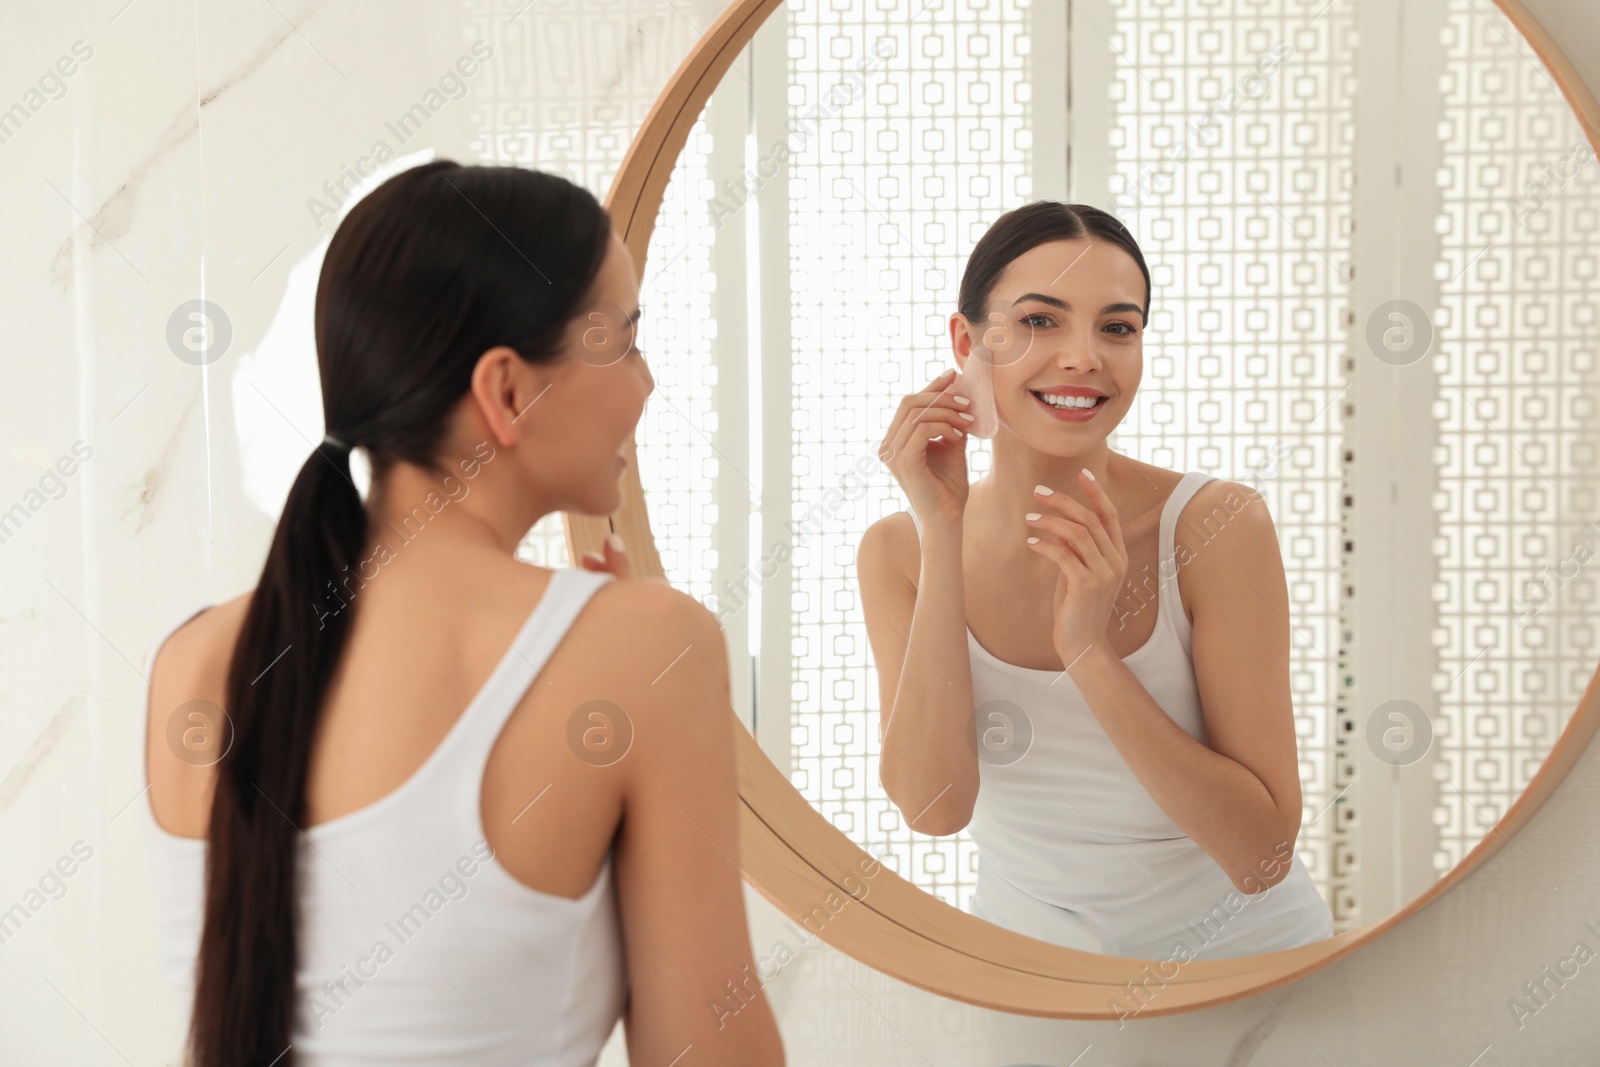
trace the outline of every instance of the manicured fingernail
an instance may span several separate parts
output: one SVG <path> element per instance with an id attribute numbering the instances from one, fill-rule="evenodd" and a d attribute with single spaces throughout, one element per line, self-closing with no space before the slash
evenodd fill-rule
<path id="1" fill-rule="evenodd" d="M 608 535 L 607 539 L 607 543 L 615 552 L 620 553 L 624 552 L 625 550 L 623 541 L 619 535 L 613 533 Z"/>
<path id="2" fill-rule="evenodd" d="M 1027 542 L 1029 544 L 1036 544 L 1039 540 L 1038 536 L 1028 537 Z"/>
<path id="3" fill-rule="evenodd" d="M 959 395 L 953 397 L 955 402 L 961 405 L 966 406 L 971 404 L 971 399 L 967 397 Z"/>
<path id="4" fill-rule="evenodd" d="M 1025 515 L 1025 521 L 1036 521 L 1042 518 L 1041 513 L 1029 513 Z"/>
<path id="5" fill-rule="evenodd" d="M 584 559 L 593 562 L 603 564 L 604 561 L 601 555 L 592 551 L 588 551 L 583 554 Z"/>
<path id="6" fill-rule="evenodd" d="M 962 419 L 970 422 L 975 421 L 975 416 L 966 412 L 957 412 L 956 414 Z"/>
<path id="7" fill-rule="evenodd" d="M 1053 491 L 1050 487 L 1040 484 L 1035 487 L 1035 492 L 1040 495 L 1045 496 L 1053 495 Z"/>
<path id="8" fill-rule="evenodd" d="M 1087 468 L 1083 468 L 1082 473 L 1091 481 L 1097 481 L 1093 473 Z"/>

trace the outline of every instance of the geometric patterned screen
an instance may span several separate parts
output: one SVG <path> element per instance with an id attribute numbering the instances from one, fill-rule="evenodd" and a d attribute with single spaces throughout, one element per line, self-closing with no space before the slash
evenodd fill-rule
<path id="1" fill-rule="evenodd" d="M 1352 5 L 1335 4 L 1316 20 L 1273 4 L 1247 15 L 1218 15 L 1215 3 L 1126 0 L 1118 5 L 1109 50 L 1116 56 L 1111 131 L 1111 208 L 1139 241 L 1152 275 L 1152 319 L 1145 341 L 1145 374 L 1128 416 L 1109 438 L 1113 449 L 1170 470 L 1201 471 L 1260 491 L 1279 535 L 1291 615 L 1290 680 L 1300 764 L 1303 815 L 1297 851 L 1341 924 L 1355 910 L 1340 838 L 1349 821 L 1348 798 L 1338 800 L 1350 774 L 1338 744 L 1346 690 L 1341 621 L 1344 406 L 1337 402 L 1345 386 L 1355 115 Z"/>
<path id="2" fill-rule="evenodd" d="M 1334 912 L 1336 931 L 1363 921 L 1353 879 L 1359 852 L 1352 755 L 1344 745 L 1364 716 L 1349 659 L 1347 443 L 1352 325 L 1350 320 L 1358 54 L 1354 5 L 1287 2 L 1227 16 L 1201 0 L 1112 0 L 1113 15 L 1097 26 L 1076 12 L 1069 32 L 1095 35 L 1111 58 L 1103 90 L 1074 78 L 1072 107 L 1110 110 L 1104 166 L 1111 188 L 1079 195 L 1120 215 L 1144 248 L 1155 290 L 1143 385 L 1112 446 L 1145 462 L 1251 484 L 1265 496 L 1278 532 L 1293 614 L 1290 671 L 1304 804 L 1298 851 Z M 1438 418 L 1415 421 L 1416 447 L 1439 462 L 1437 623 L 1435 872 L 1443 874 L 1481 839 L 1538 768 L 1597 666 L 1595 571 L 1574 564 L 1600 549 L 1596 505 L 1596 174 L 1572 113 L 1504 15 L 1466 0 L 1449 0 L 1443 76 L 1443 218 L 1407 236 L 1439 245 Z M 1035 40 L 1028 4 L 909 3 L 847 11 L 808 0 L 787 5 L 789 117 L 812 120 L 813 136 L 789 164 L 789 246 L 764 233 L 762 262 L 790 260 L 795 514 L 812 513 L 858 457 L 872 456 L 897 400 L 951 364 L 944 328 L 967 251 L 993 217 L 1032 198 L 1033 123 L 1061 116 L 1029 92 L 1035 55 L 1067 55 L 1066 42 Z M 853 575 L 853 547 L 867 523 L 906 504 L 882 465 L 868 462 L 860 500 L 840 506 L 793 561 L 791 630 L 764 643 L 791 646 L 791 780 L 839 828 L 925 890 L 965 908 L 973 889 L 975 853 L 965 833 L 939 839 L 910 832 L 877 783 L 878 695 Z M 1508 203 L 1529 179 L 1542 190 L 1524 227 L 1513 228 Z M 969 442 L 970 476 L 988 470 L 988 442 Z M 853 81 L 848 74 L 884 39 L 886 59 Z M 844 85 L 836 115 L 816 121 L 817 103 Z M 1514 620 L 1507 604 L 1534 596 L 1538 607 Z M 1073 142 L 1074 166 L 1097 146 Z"/>
<path id="3" fill-rule="evenodd" d="M 749 138 L 713 138 L 703 115 L 671 177 L 647 259 L 641 344 L 657 383 L 636 438 L 652 523 L 668 579 L 714 608 L 727 566 L 713 547 L 721 524 L 753 529 L 763 454 L 790 454 L 791 515 L 761 517 L 762 529 L 805 523 L 793 546 L 785 615 L 735 611 L 738 627 L 756 626 L 751 648 L 788 659 L 789 706 L 755 710 L 789 721 L 791 781 L 838 828 L 905 877 L 956 907 L 968 907 L 977 869 L 971 838 L 912 833 L 878 784 L 878 692 L 855 575 L 854 550 L 866 525 L 907 505 L 875 451 L 898 400 L 953 365 L 945 327 L 968 251 L 998 214 L 1034 199 L 1036 122 L 1071 123 L 1067 101 L 1033 99 L 1034 67 L 1072 53 L 1059 30 L 1036 26 L 1030 0 L 888 0 L 868 6 L 789 0 L 762 31 L 784 34 L 785 64 L 738 62 L 720 90 L 786 102 L 788 228 L 751 228 L 744 287 L 718 286 L 714 262 L 730 262 L 711 206 L 727 191 L 709 175 L 740 173 L 775 137 L 752 118 Z M 1279 534 L 1292 611 L 1291 677 L 1304 804 L 1299 853 L 1344 930 L 1363 919 L 1351 880 L 1359 844 L 1348 736 L 1357 717 L 1345 602 L 1349 406 L 1350 280 L 1359 53 L 1353 5 L 1284 1 L 1225 16 L 1203 0 L 1107 0 L 1103 22 L 1075 4 L 1068 33 L 1090 35 L 1105 57 L 1105 77 L 1074 76 L 1072 109 L 1104 109 L 1105 145 L 1071 143 L 1072 167 L 1109 178 L 1079 198 L 1117 213 L 1141 244 L 1153 277 L 1152 311 L 1141 390 L 1111 445 L 1142 461 L 1250 484 L 1264 494 Z M 1412 428 L 1438 468 L 1434 645 L 1438 651 L 1436 871 L 1448 871 L 1482 838 L 1538 768 L 1595 670 L 1600 507 L 1599 173 L 1573 114 L 1517 32 L 1492 5 L 1438 0 L 1444 7 L 1440 192 L 1434 368 L 1442 383 L 1438 404 Z M 663 8 L 662 47 L 595 114 L 578 107 L 553 71 L 621 56 L 528 54 L 531 40 L 498 37 L 497 84 L 479 107 L 480 158 L 552 169 L 603 192 L 650 103 L 703 26 Z M 737 448 L 714 404 L 720 359 L 751 359 L 790 391 L 788 438 L 775 440 L 754 402 Z M 789 351 L 717 337 L 719 318 L 746 321 L 727 301 L 771 292 L 774 271 L 788 281 Z M 548 517 L 523 544 L 524 558 L 566 565 L 559 516 Z M 969 477 L 989 470 L 989 442 L 968 442 Z M 484 0 L 486 26 L 514 12 L 512 0 Z"/>
<path id="4" fill-rule="evenodd" d="M 792 645 L 791 781 L 834 825 L 901 875 L 952 904 L 965 908 L 975 882 L 975 848 L 966 832 L 940 838 L 913 832 L 879 785 L 879 697 L 855 572 L 855 548 L 869 523 L 906 506 L 900 489 L 876 453 L 898 400 L 954 365 L 946 330 L 966 253 L 994 217 L 1031 199 L 1029 78 L 1010 58 L 1027 52 L 1025 4 L 892 2 L 844 9 L 817 0 L 787 4 L 788 47 L 787 92 L 790 127 L 809 131 L 788 170 L 792 404 L 792 441 L 767 445 L 793 449 L 792 495 L 796 517 L 822 514 L 792 562 L 791 635 L 765 635 L 763 647 Z M 988 470 L 988 442 L 968 444 L 969 476 Z M 846 504 L 819 508 L 831 492 L 860 484 Z"/>
<path id="5" fill-rule="evenodd" d="M 712 503 L 712 488 L 720 453 L 714 445 L 716 419 L 711 397 L 714 378 L 713 351 L 717 330 L 710 262 L 718 232 L 708 224 L 707 201 L 702 194 L 714 139 L 702 116 L 691 132 L 667 186 L 652 237 L 640 286 L 642 314 L 638 341 L 656 383 L 635 437 L 641 483 L 650 506 L 650 519 L 663 568 L 673 585 L 705 601 L 712 591 L 712 530 L 719 517 Z M 730 468 L 742 482 L 738 462 Z M 743 521 L 743 515 L 733 515 L 727 521 Z"/>
<path id="6" fill-rule="evenodd" d="M 1128 2 L 1107 29 L 1117 60 L 1110 91 L 1112 188 L 1085 198 L 1119 214 L 1140 241 L 1153 275 L 1154 305 L 1143 385 L 1112 446 L 1143 461 L 1254 484 L 1266 495 L 1282 538 L 1296 627 L 1292 671 L 1305 809 L 1299 852 L 1329 900 L 1349 893 L 1337 884 L 1338 702 L 1345 687 L 1339 657 L 1341 386 L 1351 190 L 1349 145 L 1354 111 L 1347 10 L 1291 35 L 1290 19 L 1219 19 L 1203 10 Z M 1064 43 L 1030 40 L 1029 8 L 929 7 L 894 34 L 897 52 L 790 167 L 794 319 L 796 508 L 806 507 L 838 480 L 839 456 L 872 455 L 898 399 L 952 364 L 944 329 L 966 254 L 995 216 L 1032 198 L 1032 56 L 1065 54 Z M 955 906 L 967 907 L 975 881 L 975 853 L 965 833 L 941 839 L 910 832 L 877 783 L 878 694 L 853 581 L 853 546 L 867 523 L 906 504 L 882 465 L 872 464 L 862 513 L 841 515 L 834 538 L 795 560 L 793 782 L 838 827 L 866 848 L 882 844 L 895 870 Z M 790 5 L 789 111 L 797 119 L 843 77 L 854 52 L 837 46 L 842 38 L 868 46 L 922 4 L 857 20 L 812 3 Z M 1203 72 L 1214 96 L 1240 85 L 1249 109 L 1199 124 L 1185 86 Z M 804 328 L 835 316 L 849 324 L 849 343 Z M 988 470 L 988 442 L 968 443 L 972 478 Z M 1186 167 L 1162 169 L 1185 138 L 1195 140 Z M 1290 54 L 1296 64 L 1292 99 L 1277 66 Z"/>
<path id="7" fill-rule="evenodd" d="M 1436 366 L 1442 382 L 1437 413 L 1439 474 L 1436 609 L 1440 708 L 1436 871 L 1447 872 L 1483 838 L 1523 791 L 1575 709 L 1600 660 L 1600 561 L 1600 189 L 1600 169 L 1575 115 L 1537 57 L 1498 7 L 1466 0 L 1450 0 L 1446 7 L 1441 237 Z"/>

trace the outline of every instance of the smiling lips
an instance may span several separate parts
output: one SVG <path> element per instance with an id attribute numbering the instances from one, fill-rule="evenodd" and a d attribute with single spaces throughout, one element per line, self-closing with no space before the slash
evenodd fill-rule
<path id="1" fill-rule="evenodd" d="M 1070 386 L 1054 386 L 1039 390 L 1030 390 L 1036 401 L 1054 419 L 1069 422 L 1084 422 L 1092 418 L 1108 399 L 1106 395 L 1090 388 Z M 1084 404 L 1084 399 L 1093 400 L 1088 404 Z"/>

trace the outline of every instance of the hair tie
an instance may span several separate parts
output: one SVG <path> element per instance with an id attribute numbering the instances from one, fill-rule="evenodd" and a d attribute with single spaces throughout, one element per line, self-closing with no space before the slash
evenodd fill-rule
<path id="1" fill-rule="evenodd" d="M 342 450 L 347 451 L 351 451 L 351 445 L 339 439 L 330 433 L 326 433 L 323 439 L 323 443 L 330 444 Z"/>

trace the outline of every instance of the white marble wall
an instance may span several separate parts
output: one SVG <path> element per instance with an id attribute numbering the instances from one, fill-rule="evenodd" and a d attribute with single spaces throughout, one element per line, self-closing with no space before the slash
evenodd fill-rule
<path id="1" fill-rule="evenodd" d="M 314 202 L 381 139 L 395 152 L 520 162 L 567 173 L 601 194 L 655 94 L 718 8 L 714 0 L 397 2 L 179 4 L 166 0 L 0 6 L 0 135 L 0 515 L 0 679 L 0 911 L 23 899 L 62 855 L 88 855 L 0 949 L 0 1062 L 155 1065 L 176 1062 L 175 1002 L 157 977 L 147 869 L 135 818 L 143 660 L 153 634 L 182 613 L 252 585 L 286 482 L 320 432 L 309 309 L 319 255 L 337 217 L 317 219 Z M 1519 1030 L 1506 1003 L 1581 940 L 1600 949 L 1600 850 L 1600 748 L 1594 748 L 1529 830 L 1476 877 L 1375 946 L 1297 985 L 1214 1010 L 1130 1024 L 1025 1020 L 942 1000 L 870 972 L 824 944 L 809 945 L 770 985 L 793 1064 L 1432 1063 L 1469 1065 L 1594 1062 L 1600 1042 L 1600 964 L 1588 966 Z M 1600 11 L 1588 0 L 1529 0 L 1600 86 Z M 387 126 L 480 41 L 489 49 L 458 99 L 445 98 L 420 134 L 403 144 Z M 201 298 L 222 309 L 232 336 L 208 361 L 168 337 L 175 310 Z M 751 891 L 752 938 L 759 955 L 786 934 L 781 916 Z M 626 1062 L 615 1040 L 603 1062 Z"/>
<path id="2" fill-rule="evenodd" d="M 22 106 L 0 122 L 0 344 L 0 513 L 21 505 L 0 536 L 0 911 L 18 902 L 77 841 L 90 856 L 0 949 L 0 1063 L 155 1064 L 174 1062 L 176 1004 L 156 974 L 149 879 L 137 821 L 143 661 L 153 634 L 195 606 L 232 597 L 254 584 L 282 496 L 321 428 L 310 307 L 321 255 L 346 192 L 325 190 L 382 140 L 398 161 L 414 153 L 535 165 L 569 175 L 601 195 L 659 89 L 721 7 L 707 0 L 511 0 L 216 3 L 109 0 L 103 3 L 0 4 L 0 111 Z M 204 298 L 222 311 L 232 336 L 208 356 L 169 342 L 169 320 L 183 303 Z M 419 100 L 432 106 L 429 120 L 409 140 L 397 136 L 391 121 Z M 463 90 L 439 82 L 465 56 Z"/>

